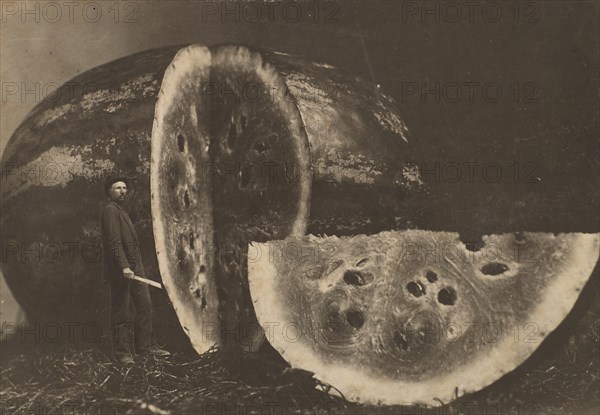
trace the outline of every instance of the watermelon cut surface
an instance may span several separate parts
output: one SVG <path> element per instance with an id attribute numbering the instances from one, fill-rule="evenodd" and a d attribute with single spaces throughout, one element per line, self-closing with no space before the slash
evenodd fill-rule
<path id="1" fill-rule="evenodd" d="M 163 281 L 181 324 L 196 350 L 201 354 L 215 344 L 256 349 L 263 337 L 251 307 L 246 277 L 246 245 L 253 240 L 266 240 L 305 234 L 310 198 L 310 176 L 308 142 L 298 109 L 285 95 L 286 86 L 274 68 L 259 55 L 243 47 L 223 46 L 212 50 L 200 45 L 193 45 L 179 51 L 165 72 L 156 108 L 152 134 L 151 187 L 153 225 L 158 261 Z M 258 96 L 271 98 L 258 102 L 243 96 L 248 89 Z M 279 167 L 278 175 L 261 172 L 266 166 Z M 251 324 L 253 333 L 246 331 Z"/>
<path id="2" fill-rule="evenodd" d="M 599 234 L 522 233 L 483 236 L 484 245 L 477 251 L 467 249 L 456 233 L 410 230 L 342 238 L 306 236 L 249 245 L 248 252 L 250 290 L 256 313 L 269 341 L 292 366 L 314 372 L 318 378 L 338 388 L 347 399 L 368 403 L 399 404 L 420 403 L 428 405 L 449 401 L 464 393 L 476 391 L 490 384 L 522 363 L 559 324 L 570 311 L 593 270 L 599 255 Z"/>

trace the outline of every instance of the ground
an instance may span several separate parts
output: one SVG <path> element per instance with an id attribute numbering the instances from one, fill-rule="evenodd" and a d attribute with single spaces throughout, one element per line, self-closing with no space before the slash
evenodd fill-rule
<path id="1" fill-rule="evenodd" d="M 23 342 L 18 334 L 2 343 L 0 361 L 1 365 L 0 414 L 99 414 L 157 414 L 161 415 L 214 414 L 367 414 L 464 415 L 578 414 L 597 414 L 600 407 L 600 319 L 598 295 L 598 278 L 593 278 L 573 310 L 562 325 L 548 337 L 527 362 L 492 385 L 474 394 L 463 396 L 451 403 L 440 402 L 440 406 L 428 409 L 416 406 L 376 407 L 347 402 L 336 390 L 315 380 L 310 373 L 288 368 L 268 347 L 257 355 L 248 356 L 234 355 L 214 348 L 199 356 L 191 351 L 179 351 L 166 358 L 138 357 L 134 365 L 127 367 L 111 363 L 100 349 L 81 348 L 76 345 Z"/>

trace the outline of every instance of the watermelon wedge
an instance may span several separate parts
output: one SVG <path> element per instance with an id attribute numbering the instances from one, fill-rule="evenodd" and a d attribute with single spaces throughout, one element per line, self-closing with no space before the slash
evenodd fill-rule
<path id="1" fill-rule="evenodd" d="M 340 238 L 309 236 L 249 245 L 248 252 L 250 289 L 256 313 L 269 341 L 292 366 L 314 372 L 319 379 L 336 387 L 349 399 L 366 403 L 400 404 L 419 403 L 427 405 L 450 401 L 458 395 L 479 390 L 520 365 L 560 323 L 570 311 L 593 270 L 599 255 L 599 234 L 522 233 L 483 236 L 484 246 L 475 252 L 466 248 L 456 233 L 410 230 Z"/>

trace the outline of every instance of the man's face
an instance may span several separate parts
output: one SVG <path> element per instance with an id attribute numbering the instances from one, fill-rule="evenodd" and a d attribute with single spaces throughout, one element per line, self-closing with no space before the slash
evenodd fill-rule
<path id="1" fill-rule="evenodd" d="M 122 181 L 118 181 L 118 182 L 113 183 L 109 191 L 109 196 L 112 201 L 119 203 L 123 203 L 125 200 L 127 192 L 127 188 L 126 184 Z"/>

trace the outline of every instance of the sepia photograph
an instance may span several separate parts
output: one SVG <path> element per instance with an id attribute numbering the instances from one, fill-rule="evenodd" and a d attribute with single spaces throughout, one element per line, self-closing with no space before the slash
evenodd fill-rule
<path id="1" fill-rule="evenodd" d="M 600 406 L 600 0 L 0 0 L 0 415 L 598 415 Z"/>

